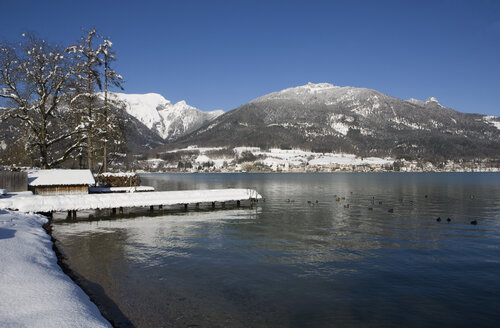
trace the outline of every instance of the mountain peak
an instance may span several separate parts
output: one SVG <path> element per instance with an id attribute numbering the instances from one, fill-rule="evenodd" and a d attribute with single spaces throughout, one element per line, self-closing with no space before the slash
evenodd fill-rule
<path id="1" fill-rule="evenodd" d="M 429 97 L 426 101 L 425 103 L 427 104 L 431 103 L 435 103 L 441 106 L 442 106 L 439 102 L 437 98 L 433 97 Z"/>
<path id="2" fill-rule="evenodd" d="M 441 107 L 444 107 L 439 102 L 437 98 L 433 97 L 429 97 L 426 101 L 424 101 L 413 98 L 408 99 L 407 102 L 420 106 L 425 107 L 426 105 L 435 104 Z"/>
<path id="3" fill-rule="evenodd" d="M 406 100 L 407 102 L 420 106 L 425 106 L 425 102 L 424 101 L 413 98 L 409 98 L 411 99 Z"/>
<path id="4" fill-rule="evenodd" d="M 224 113 L 219 111 L 209 112 L 204 112 L 194 107 L 189 105 L 183 100 L 173 104 L 158 93 L 134 94 L 114 93 L 115 98 L 125 104 L 125 108 L 128 114 L 132 115 L 147 127 L 155 132 L 162 138 L 166 140 L 174 139 L 189 132 L 214 119 Z"/>
<path id="5" fill-rule="evenodd" d="M 332 89 L 340 88 L 341 87 L 328 83 L 315 83 L 309 82 L 305 85 L 299 86 L 285 89 L 279 92 L 283 93 L 291 91 L 304 91 L 313 93 L 327 90 Z"/>

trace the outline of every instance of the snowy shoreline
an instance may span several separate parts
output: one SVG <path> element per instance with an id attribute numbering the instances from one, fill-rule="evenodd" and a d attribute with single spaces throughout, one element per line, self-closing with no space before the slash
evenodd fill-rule
<path id="1" fill-rule="evenodd" d="M 4 210 L 0 210 L 0 275 L 0 326 L 5 327 L 111 327 L 110 323 L 103 317 L 96 305 L 92 302 L 87 294 L 67 275 L 63 271 L 59 265 L 56 253 L 54 252 L 52 239 L 43 226 L 49 221 L 46 217 L 35 214 L 26 214 Z"/>

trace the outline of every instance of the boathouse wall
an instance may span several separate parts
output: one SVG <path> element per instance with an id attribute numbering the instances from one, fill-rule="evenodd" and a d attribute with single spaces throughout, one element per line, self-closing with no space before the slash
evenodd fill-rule
<path id="1" fill-rule="evenodd" d="M 29 190 L 38 195 L 61 195 L 82 194 L 89 194 L 89 185 L 69 185 L 67 186 L 29 186 Z"/>

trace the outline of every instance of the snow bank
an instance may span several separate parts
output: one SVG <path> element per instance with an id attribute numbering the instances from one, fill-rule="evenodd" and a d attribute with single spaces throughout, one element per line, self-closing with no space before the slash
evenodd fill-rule
<path id="1" fill-rule="evenodd" d="M 24 212 L 41 212 L 112 208 L 127 207 L 143 207 L 161 205 L 170 205 L 192 203 L 217 202 L 222 202 L 238 200 L 244 200 L 252 198 L 257 199 L 263 198 L 255 190 L 249 189 L 215 189 L 211 190 L 196 190 L 174 191 L 154 192 L 99 194 L 69 195 L 43 196 L 36 195 L 32 196 L 22 196 L 0 199 L 0 209 L 18 210 Z"/>
<path id="2" fill-rule="evenodd" d="M 57 259 L 52 249 L 52 242 L 41 226 L 48 220 L 44 217 L 37 215 L 30 215 L 0 210 L 0 275 L 0 327 L 111 327 L 88 297 L 69 277 L 65 275 L 57 264 Z"/>

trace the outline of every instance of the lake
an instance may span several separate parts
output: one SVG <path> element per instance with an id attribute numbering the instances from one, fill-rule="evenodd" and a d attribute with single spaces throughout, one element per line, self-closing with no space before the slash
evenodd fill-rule
<path id="1" fill-rule="evenodd" d="M 80 278 L 81 284 L 106 314 L 122 327 L 393 327 L 495 327 L 500 319 L 500 173 L 337 173 L 265 174 L 141 174 L 142 184 L 154 186 L 158 190 L 173 190 L 227 188 L 254 188 L 266 198 L 253 208 L 230 208 L 223 210 L 171 211 L 149 213 L 145 211 L 113 217 L 106 216 L 76 221 L 55 221 L 53 234 L 70 267 Z"/>

